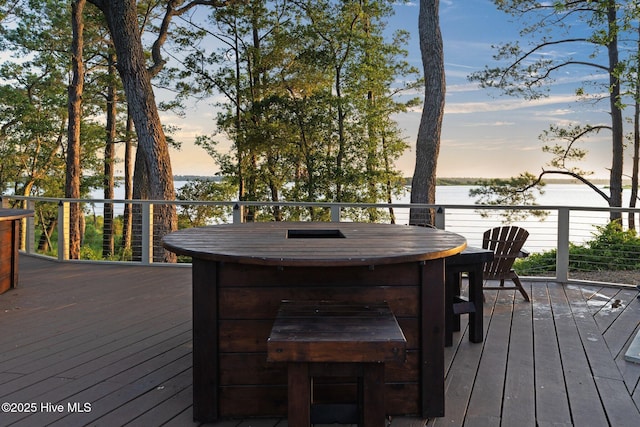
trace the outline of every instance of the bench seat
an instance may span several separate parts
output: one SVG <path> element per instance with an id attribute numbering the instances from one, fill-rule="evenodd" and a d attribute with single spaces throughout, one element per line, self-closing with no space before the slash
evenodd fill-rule
<path id="1" fill-rule="evenodd" d="M 387 303 L 371 304 L 358 304 L 323 301 L 282 301 L 267 344 L 269 362 L 288 362 L 288 420 L 291 427 L 306 427 L 312 423 L 339 422 L 354 422 L 366 427 L 373 426 L 385 426 L 384 396 L 384 363 L 393 361 L 403 363 L 406 357 L 406 339 Z M 356 415 L 357 419 L 332 419 L 315 410 L 316 406 L 312 400 L 312 377 L 353 376 L 358 378 L 359 400 L 356 411 L 344 412 Z M 331 405 L 321 405 L 326 409 L 332 412 Z"/>

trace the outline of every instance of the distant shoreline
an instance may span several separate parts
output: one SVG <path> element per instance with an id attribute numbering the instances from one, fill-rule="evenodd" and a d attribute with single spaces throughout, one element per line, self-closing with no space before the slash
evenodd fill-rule
<path id="1" fill-rule="evenodd" d="M 479 185 L 480 182 L 484 180 L 493 179 L 494 178 L 437 178 L 436 181 L 437 185 Z M 574 178 L 547 178 L 542 180 L 546 184 L 583 184 L 582 182 Z M 604 179 L 590 179 L 589 181 L 596 185 L 608 185 L 610 180 L 602 178 Z M 624 180 L 623 185 L 630 185 L 631 181 Z M 411 183 L 411 178 L 406 178 L 407 182 Z"/>
<path id="2" fill-rule="evenodd" d="M 481 181 L 494 178 L 464 177 L 449 177 L 447 178 L 437 178 L 436 184 L 440 186 L 467 185 L 478 185 Z M 219 182 L 224 178 L 220 176 L 182 175 L 174 175 L 174 181 L 185 181 L 202 180 Z M 549 178 L 542 181 L 547 184 L 582 184 L 579 180 L 571 178 Z M 597 185 L 609 185 L 609 179 L 591 179 L 590 181 Z M 405 177 L 405 185 L 410 185 L 412 178 L 410 177 Z M 626 186 L 630 185 L 630 181 L 626 180 L 622 183 Z"/>

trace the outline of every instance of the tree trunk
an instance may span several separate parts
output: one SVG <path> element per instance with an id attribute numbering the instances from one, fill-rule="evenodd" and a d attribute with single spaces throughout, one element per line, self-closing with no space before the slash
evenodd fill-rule
<path id="1" fill-rule="evenodd" d="M 335 162 L 335 171 L 334 175 L 335 179 L 335 193 L 334 200 L 337 202 L 342 202 L 342 189 L 344 177 L 343 165 L 344 155 L 346 147 L 345 138 L 345 126 L 346 114 L 344 110 L 342 95 L 342 70 L 341 66 L 335 66 L 335 95 L 337 102 L 337 108 L 338 140 L 338 150 Z"/>
<path id="2" fill-rule="evenodd" d="M 610 87 L 611 92 L 609 97 L 610 101 L 612 128 L 612 163 L 610 173 L 610 192 L 609 207 L 622 207 L 622 189 L 623 165 L 624 147 L 623 124 L 622 112 L 620 105 L 620 81 L 616 70 L 619 64 L 616 10 L 616 0 L 610 0 L 608 10 L 609 31 L 611 38 L 608 45 Z M 621 212 L 613 212 L 609 215 L 611 220 L 621 220 Z"/>
<path id="3" fill-rule="evenodd" d="M 115 154 L 117 111 L 117 93 L 115 85 L 115 54 L 110 54 L 108 60 L 109 85 L 107 89 L 107 107 L 106 136 L 104 156 L 104 199 L 114 199 L 114 172 Z M 113 203 L 104 203 L 103 237 L 102 254 L 103 258 L 109 258 L 113 256 L 115 251 L 115 247 L 114 212 Z"/>
<path id="4" fill-rule="evenodd" d="M 437 158 L 439 153 L 440 139 L 445 100 L 445 84 L 444 59 L 442 37 L 439 25 L 439 0 L 421 0 L 419 15 L 419 37 L 425 82 L 425 96 L 422 114 L 416 144 L 416 161 L 411 190 L 411 203 L 435 203 L 436 177 Z M 436 222 L 432 209 L 425 209 L 411 208 L 410 213 L 410 225 L 432 225 Z"/>
<path id="5" fill-rule="evenodd" d="M 635 208 L 638 195 L 638 183 L 640 144 L 640 100 L 636 99 L 635 103 L 634 120 L 634 134 L 632 168 L 631 187 L 631 191 L 629 203 L 629 207 Z M 630 230 L 636 230 L 636 214 L 633 212 L 628 212 L 628 226 Z M 637 88 L 636 97 L 640 97 L 640 88 Z"/>
<path id="6" fill-rule="evenodd" d="M 72 47 L 72 80 L 68 90 L 68 140 L 66 164 L 65 198 L 80 198 L 80 178 L 82 174 L 80 162 L 80 134 L 82 114 L 82 98 L 84 82 L 84 67 L 82 54 L 83 44 L 83 31 L 84 27 L 83 12 L 86 0 L 77 0 L 72 3 L 72 30 L 73 34 Z M 77 203 L 70 203 L 69 232 L 69 259 L 80 259 L 81 233 L 81 206 Z"/>
<path id="7" fill-rule="evenodd" d="M 133 152 L 133 124 L 130 116 L 128 113 L 127 118 L 125 144 L 124 167 L 124 179 L 125 199 L 130 201 L 133 197 L 133 170 L 132 166 Z M 129 253 L 131 249 L 133 216 L 132 207 L 130 203 L 124 205 L 123 222 L 123 236 L 122 243 L 123 255 Z"/>
<path id="8" fill-rule="evenodd" d="M 51 237 L 57 226 L 57 216 L 45 218 L 44 214 L 39 210 L 40 216 L 40 221 L 42 230 L 37 247 L 38 252 L 42 253 L 46 253 L 52 249 Z"/>
<path id="9" fill-rule="evenodd" d="M 634 130 L 633 133 L 633 156 L 631 184 L 631 192 L 630 196 L 629 207 L 635 207 L 636 205 L 638 194 L 638 186 L 640 163 L 640 73 L 637 72 L 640 70 L 640 57 L 636 59 L 635 101 L 634 104 L 635 107 L 633 125 Z M 630 230 L 636 230 L 636 214 L 633 212 L 628 212 L 628 225 Z M 637 51 L 640 56 L 640 24 L 638 28 Z"/>
<path id="10" fill-rule="evenodd" d="M 145 64 L 145 55 L 138 26 L 136 4 L 135 0 L 113 0 L 109 1 L 89 0 L 101 9 L 105 16 L 118 58 L 117 68 L 121 78 L 132 118 L 135 125 L 138 143 L 134 176 L 134 199 L 168 200 L 172 202 L 176 199 L 168 146 L 165 134 L 162 128 L 148 71 Z M 177 229 L 177 218 L 175 205 L 171 204 L 158 204 L 154 206 L 154 236 L 153 259 L 157 261 L 176 262 L 176 255 L 162 249 L 161 239 L 164 235 Z"/>

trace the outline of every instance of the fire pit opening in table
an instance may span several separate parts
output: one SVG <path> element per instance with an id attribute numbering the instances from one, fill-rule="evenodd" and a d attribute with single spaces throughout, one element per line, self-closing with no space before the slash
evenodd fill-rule
<path id="1" fill-rule="evenodd" d="M 287 231 L 287 238 L 345 238 L 344 234 L 340 230 L 336 229 L 291 229 Z"/>

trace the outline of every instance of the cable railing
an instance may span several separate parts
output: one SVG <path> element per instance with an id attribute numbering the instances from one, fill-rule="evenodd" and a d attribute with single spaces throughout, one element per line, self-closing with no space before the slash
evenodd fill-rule
<path id="1" fill-rule="evenodd" d="M 179 218 L 179 228 L 245 221 L 349 221 L 409 224 L 409 214 L 411 207 L 434 211 L 436 227 L 465 236 L 469 246 L 480 247 L 484 230 L 508 223 L 526 228 L 530 234 L 525 247 L 530 256 L 515 265 L 520 275 L 531 278 L 537 277 L 564 282 L 577 282 L 583 272 L 621 270 L 640 271 L 640 244 L 636 245 L 631 232 L 617 234 L 607 229 L 612 211 L 622 216 L 622 230 L 628 230 L 628 215 L 640 216 L 640 208 L 575 207 L 559 206 L 494 206 L 439 204 L 374 204 L 315 202 L 181 201 L 171 201 L 84 199 L 67 199 L 40 197 L 2 196 L 3 207 L 21 207 L 34 210 L 36 215 L 24 220 L 21 247 L 24 252 L 53 258 L 63 261 L 69 260 L 69 207 L 76 202 L 81 205 L 83 222 L 80 252 L 80 260 L 99 262 L 118 262 L 148 264 L 162 262 L 161 234 L 154 225 L 154 211 L 163 205 L 175 205 Z M 128 207 L 133 213 L 129 221 L 124 217 Z M 114 219 L 105 224 L 105 213 Z M 617 282 L 607 278 L 605 273 L 603 282 Z M 187 258 L 178 262 L 190 262 Z"/>

